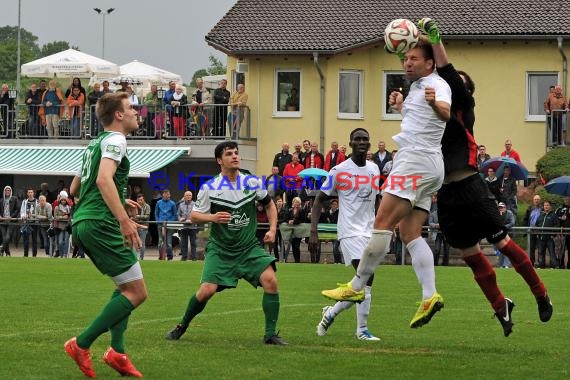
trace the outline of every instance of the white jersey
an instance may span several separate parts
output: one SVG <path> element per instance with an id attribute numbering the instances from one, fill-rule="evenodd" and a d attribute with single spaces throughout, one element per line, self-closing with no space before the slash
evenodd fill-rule
<path id="1" fill-rule="evenodd" d="M 401 112 L 403 118 L 401 125 L 401 132 L 392 138 L 398 145 L 400 149 L 409 148 L 431 151 L 441 151 L 441 142 L 445 128 L 446 122 L 440 119 L 432 108 L 425 99 L 425 87 L 431 87 L 435 89 L 436 101 L 442 101 L 451 105 L 451 90 L 449 86 L 436 72 L 413 82 L 408 95 L 403 104 Z"/>
<path id="2" fill-rule="evenodd" d="M 339 201 L 339 214 L 337 228 L 337 235 L 339 240 L 345 238 L 356 236 L 361 236 L 370 237 L 375 216 L 375 199 L 379 192 L 379 183 L 380 175 L 378 166 L 374 163 L 370 161 L 366 161 L 366 166 L 360 167 L 356 165 L 352 159 L 348 159 L 332 168 L 326 180 L 321 187 L 321 191 L 330 196 L 334 196 L 338 195 Z"/>

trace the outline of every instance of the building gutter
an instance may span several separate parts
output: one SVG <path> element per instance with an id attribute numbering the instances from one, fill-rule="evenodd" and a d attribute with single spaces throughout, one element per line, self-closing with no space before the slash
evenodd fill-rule
<path id="1" fill-rule="evenodd" d="M 321 67 L 319 63 L 319 56 L 317 52 L 313 52 L 313 61 L 320 78 L 320 134 L 319 132 L 320 138 L 320 143 L 321 151 L 324 151 L 325 147 L 325 77 Z"/>
<path id="2" fill-rule="evenodd" d="M 562 72 L 563 74 L 562 83 L 561 83 L 564 90 L 564 95 L 566 98 L 567 94 L 567 88 L 568 66 L 568 61 L 563 49 L 563 43 L 564 39 L 562 36 L 558 36 L 560 37 L 557 37 L 558 49 L 562 57 L 562 63 L 563 67 Z"/>

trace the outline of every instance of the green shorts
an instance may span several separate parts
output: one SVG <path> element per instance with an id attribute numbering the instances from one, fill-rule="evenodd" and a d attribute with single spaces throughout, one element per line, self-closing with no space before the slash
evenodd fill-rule
<path id="1" fill-rule="evenodd" d="M 110 221 L 104 220 L 84 220 L 73 224 L 73 241 L 79 245 L 85 252 L 100 272 L 111 277 L 114 277 L 125 272 L 138 262 L 137 255 L 130 247 L 126 246 L 118 224 L 115 220 Z"/>
<path id="2" fill-rule="evenodd" d="M 236 288 L 239 279 L 243 279 L 250 283 L 253 287 L 258 287 L 260 276 L 270 264 L 276 272 L 276 267 L 274 263 L 278 260 L 266 253 L 260 246 L 255 246 L 247 250 L 240 252 L 234 252 L 230 253 L 213 244 L 208 244 L 202 275 L 201 283 L 212 283 L 218 285 L 218 291 L 228 288 Z"/>

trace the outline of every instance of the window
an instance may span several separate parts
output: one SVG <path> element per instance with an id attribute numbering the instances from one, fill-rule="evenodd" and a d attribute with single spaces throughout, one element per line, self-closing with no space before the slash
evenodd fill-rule
<path id="1" fill-rule="evenodd" d="M 281 70 L 277 69 L 275 73 L 275 81 L 274 108 L 273 115 L 281 117 L 297 117 L 301 116 L 301 111 L 302 107 L 301 102 L 301 74 L 300 70 Z"/>
<path id="2" fill-rule="evenodd" d="M 544 103 L 549 91 L 549 87 L 559 83 L 557 72 L 527 72 L 527 94 L 526 117 L 526 121 L 545 121 Z"/>
<path id="3" fill-rule="evenodd" d="M 362 72 L 358 71 L 340 71 L 339 76 L 339 86 L 338 109 L 338 117 L 348 119 L 363 119 L 362 94 Z"/>
<path id="4" fill-rule="evenodd" d="M 232 93 L 235 91 L 237 91 L 237 85 L 240 84 L 244 84 L 245 86 L 245 74 L 243 73 L 239 73 L 234 70 L 232 71 L 233 79 L 233 89 L 227 89 Z"/>
<path id="5" fill-rule="evenodd" d="M 410 86 L 410 82 L 406 80 L 403 71 L 386 71 L 384 74 L 384 81 L 385 87 L 384 87 L 382 99 L 384 100 L 382 106 L 382 115 L 383 119 L 392 120 L 401 120 L 401 115 L 399 112 L 392 110 L 389 104 L 389 96 L 392 91 L 399 91 L 406 97 L 409 91 Z"/>

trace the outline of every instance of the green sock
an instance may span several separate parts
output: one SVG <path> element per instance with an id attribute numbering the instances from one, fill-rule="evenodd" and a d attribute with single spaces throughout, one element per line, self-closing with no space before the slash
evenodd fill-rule
<path id="1" fill-rule="evenodd" d="M 126 331 L 128 323 L 129 315 L 126 316 L 126 317 L 110 328 L 111 338 L 111 346 L 116 352 L 121 353 L 125 353 L 124 338 L 124 332 Z M 117 288 L 112 295 L 111 299 L 120 295 L 121 291 Z"/>
<path id="2" fill-rule="evenodd" d="M 77 338 L 77 343 L 79 347 L 84 349 L 89 348 L 98 337 L 109 330 L 114 326 L 126 319 L 127 319 L 134 307 L 128 299 L 124 295 L 120 294 L 116 295 L 113 292 L 113 296 L 104 308 L 87 329 L 80 334 Z"/>
<path id="3" fill-rule="evenodd" d="M 275 335 L 276 329 L 276 324 L 278 319 L 280 306 L 279 295 L 278 293 L 274 294 L 264 293 L 262 300 L 262 308 L 264 312 L 265 316 L 265 337 L 270 337 Z"/>
<path id="4" fill-rule="evenodd" d="M 202 303 L 197 299 L 195 293 L 191 298 L 188 305 L 185 313 L 183 318 L 181 322 L 182 325 L 187 326 L 188 326 L 195 316 L 202 312 L 206 305 L 206 303 Z"/>

